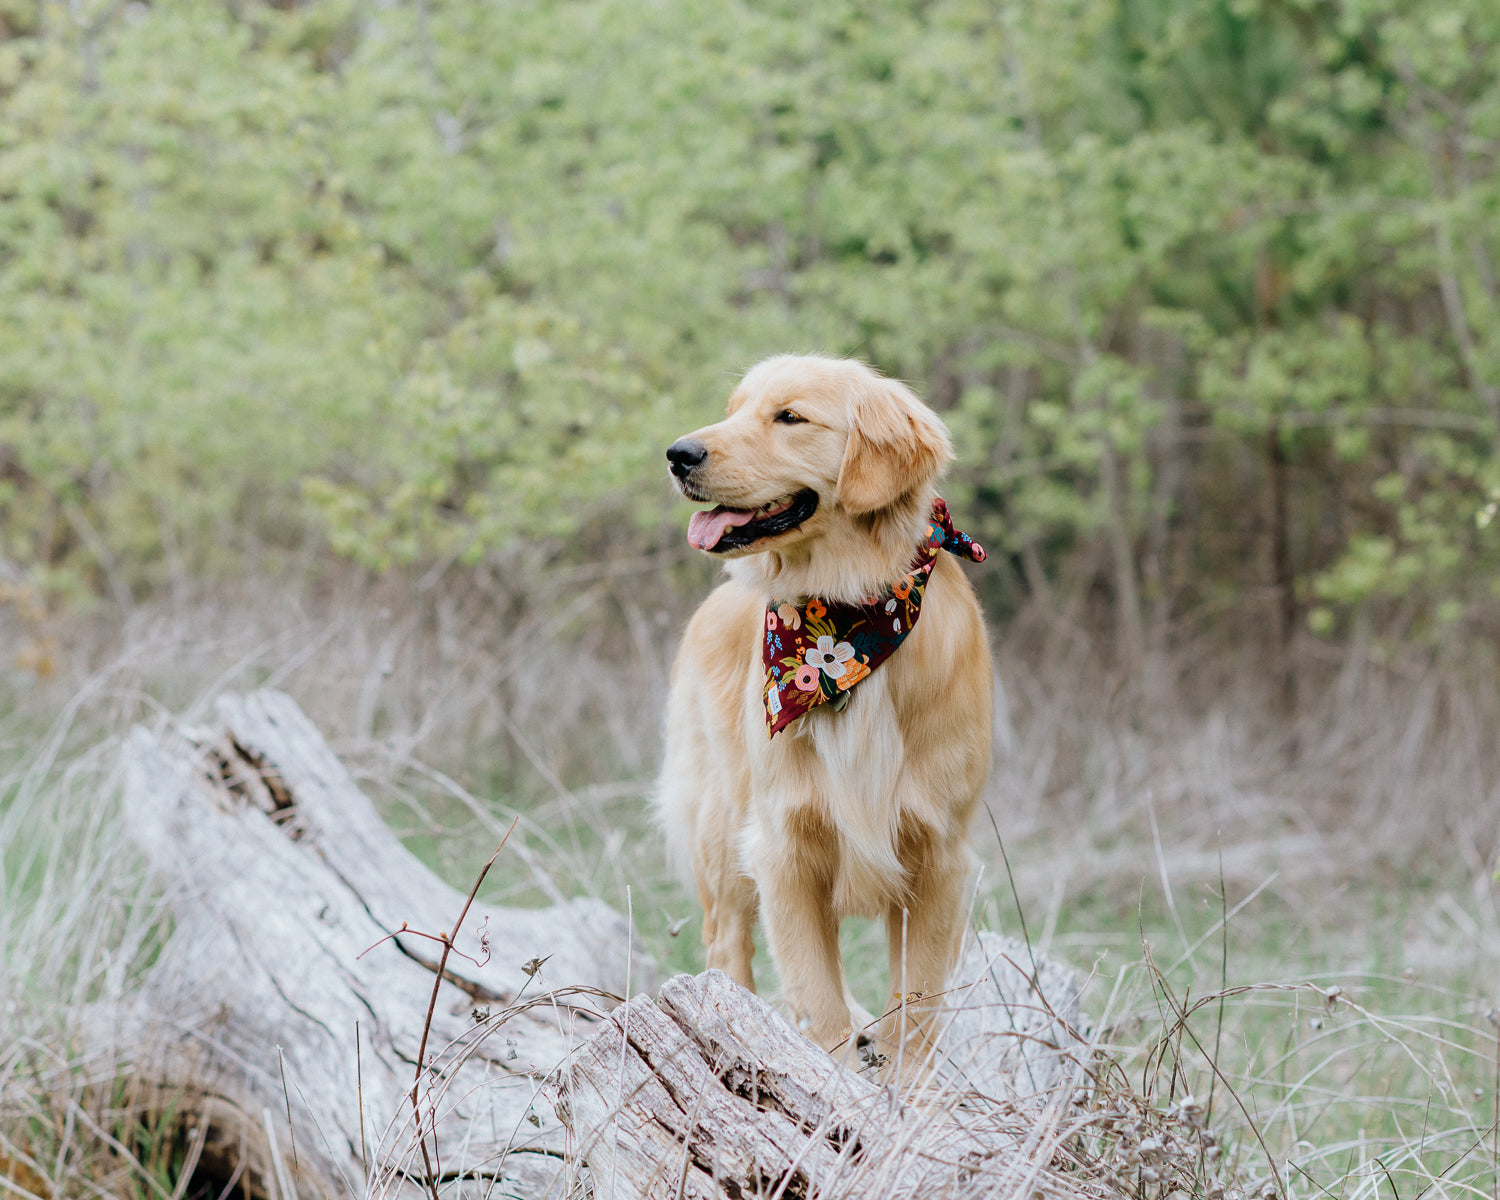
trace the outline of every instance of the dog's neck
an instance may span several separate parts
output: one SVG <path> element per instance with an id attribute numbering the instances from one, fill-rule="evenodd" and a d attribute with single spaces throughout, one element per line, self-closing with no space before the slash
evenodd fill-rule
<path id="1" fill-rule="evenodd" d="M 726 568 L 731 577 L 744 586 L 761 591 L 767 599 L 792 600 L 801 597 L 817 597 L 841 604 L 855 604 L 882 593 L 910 569 L 914 550 L 921 541 L 937 491 L 931 484 L 912 490 L 883 509 L 853 518 L 863 535 L 856 544 L 835 547 L 827 536 L 731 561 Z"/>

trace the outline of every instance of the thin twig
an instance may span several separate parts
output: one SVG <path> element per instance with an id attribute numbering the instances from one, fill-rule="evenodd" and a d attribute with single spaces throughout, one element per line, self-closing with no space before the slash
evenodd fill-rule
<path id="1" fill-rule="evenodd" d="M 449 953 L 465 918 L 488 872 L 498 858 L 520 818 L 516 818 L 489 859 L 480 870 L 451 933 L 441 938 L 443 949 L 438 966 L 420 1040 L 414 1080 L 410 1094 L 416 1125 L 416 1132 L 429 1188 L 433 1200 L 438 1200 L 437 1179 L 427 1147 L 420 1110 L 420 1088 L 425 1064 L 426 1048 Z M 434 1125 L 434 1143 L 436 1138 Z"/>
<path id="2" fill-rule="evenodd" d="M 369 946 L 356 957 L 357 961 L 386 942 L 405 934 L 437 942 L 445 946 L 444 961 L 449 952 L 455 954 L 478 967 L 486 967 L 490 956 L 487 949 L 483 959 L 479 959 L 458 950 L 447 936 L 430 934 L 423 931 L 410 928 L 407 922 L 403 922 L 400 928 L 384 936 Z"/>
<path id="3" fill-rule="evenodd" d="M 277 1046 L 278 1061 L 286 1109 L 293 1162 L 293 1171 L 294 1177 L 300 1176 L 300 1170 L 295 1142 L 295 1133 L 290 1106 L 290 1098 L 285 1069 L 284 1056 L 282 1046 Z"/>
<path id="4" fill-rule="evenodd" d="M 356 1037 L 357 1099 L 359 1111 L 359 1117 L 362 1170 L 368 1182 L 369 1170 L 365 1132 L 365 1112 L 363 1103 L 362 1084 L 362 1062 L 360 1044 L 360 1024 L 357 1019 L 355 1023 Z"/>
<path id="5" fill-rule="evenodd" d="M 1225 993 L 1227 986 L 1228 932 L 1227 891 L 1223 863 L 1222 839 L 1220 841 L 1218 858 L 1221 906 L 1221 984 L 1216 1023 L 1214 1060 L 1219 1060 L 1224 1018 Z M 1209 1084 L 1209 1093 L 1205 1109 L 1204 1122 L 1206 1127 L 1211 1121 L 1217 1079 L 1211 1074 Z"/>

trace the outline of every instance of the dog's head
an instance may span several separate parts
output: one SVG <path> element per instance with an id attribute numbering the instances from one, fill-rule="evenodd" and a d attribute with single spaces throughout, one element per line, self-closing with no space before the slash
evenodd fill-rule
<path id="1" fill-rule="evenodd" d="M 948 434 L 940 419 L 903 384 L 884 377 L 858 361 L 786 355 L 766 360 L 749 370 L 729 399 L 727 419 L 684 436 L 666 450 L 673 482 L 687 499 L 714 506 L 692 516 L 688 541 L 696 548 L 724 558 L 769 554 L 765 577 L 780 576 L 778 586 L 804 594 L 862 596 L 872 594 L 904 570 L 931 503 L 934 482 L 952 454 Z"/>

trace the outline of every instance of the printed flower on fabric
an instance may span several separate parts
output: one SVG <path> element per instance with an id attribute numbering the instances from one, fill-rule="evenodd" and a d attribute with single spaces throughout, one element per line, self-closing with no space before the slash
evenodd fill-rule
<path id="1" fill-rule="evenodd" d="M 834 637 L 825 635 L 818 638 L 816 647 L 807 649 L 804 655 L 807 664 L 821 670 L 831 678 L 838 679 L 844 674 L 848 661 L 855 655 L 854 647 L 847 641 L 835 643 Z"/>
<path id="2" fill-rule="evenodd" d="M 822 601 L 815 597 L 809 599 L 805 607 L 805 611 L 808 618 L 813 621 L 820 620 L 827 615 L 827 609 Z"/>
<path id="3" fill-rule="evenodd" d="M 820 673 L 817 668 L 810 664 L 804 664 L 797 669 L 794 681 L 795 686 L 800 690 L 807 693 L 818 689 Z"/>
<path id="4" fill-rule="evenodd" d="M 911 592 L 914 580 L 912 575 L 908 574 L 894 584 L 892 588 L 892 592 L 893 596 L 899 599 L 905 599 Z"/>
<path id="5" fill-rule="evenodd" d="M 856 659 L 846 664 L 844 672 L 837 680 L 837 690 L 843 692 L 849 689 L 871 674 L 871 668 L 863 661 Z"/>
<path id="6" fill-rule="evenodd" d="M 802 623 L 800 614 L 795 606 L 789 603 L 783 603 L 775 610 L 775 614 L 786 627 L 793 630 L 799 629 Z"/>
<path id="7" fill-rule="evenodd" d="M 777 614 L 768 609 L 766 613 L 766 628 L 768 633 L 776 631 L 777 625 Z"/>

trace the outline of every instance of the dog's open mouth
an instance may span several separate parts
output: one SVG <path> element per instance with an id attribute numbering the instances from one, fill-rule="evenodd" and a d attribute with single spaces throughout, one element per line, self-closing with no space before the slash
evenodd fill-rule
<path id="1" fill-rule="evenodd" d="M 804 490 L 754 509 L 737 509 L 721 506 L 693 514 L 689 522 L 688 541 L 691 546 L 704 551 L 718 553 L 746 547 L 761 539 L 785 533 L 799 526 L 814 514 L 818 506 L 818 494 L 811 490 Z"/>

